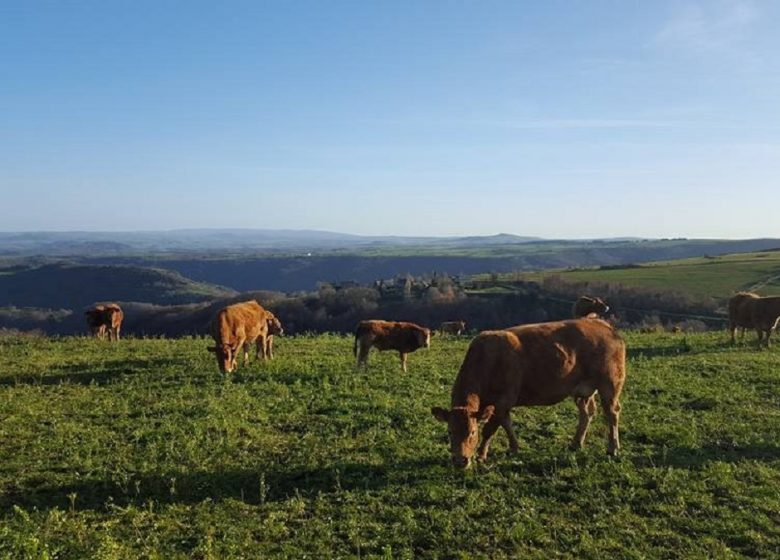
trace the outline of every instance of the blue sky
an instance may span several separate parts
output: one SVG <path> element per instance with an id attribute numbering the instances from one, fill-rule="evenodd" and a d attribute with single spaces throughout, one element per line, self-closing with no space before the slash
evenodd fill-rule
<path id="1" fill-rule="evenodd" d="M 654 1 L 556 0 L 541 2 L 0 2 L 0 230 L 137 230 L 212 227 L 320 229 L 367 234 L 452 235 L 505 232 L 552 237 L 650 236 L 729 237 L 780 236 L 777 214 L 780 189 L 780 3 L 767 0 Z"/>

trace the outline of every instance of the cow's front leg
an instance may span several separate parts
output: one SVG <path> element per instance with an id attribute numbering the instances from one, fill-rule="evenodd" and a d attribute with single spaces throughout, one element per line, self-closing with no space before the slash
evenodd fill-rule
<path id="1" fill-rule="evenodd" d="M 519 450 L 519 444 L 513 429 L 512 421 L 511 416 L 508 411 L 503 417 L 501 421 L 501 425 L 504 429 L 506 433 L 509 440 L 509 449 L 510 453 L 517 453 Z"/>
<path id="2" fill-rule="evenodd" d="M 267 360 L 267 336 L 261 335 L 258 339 L 258 349 L 260 352 L 260 356 L 263 360 Z"/>
<path id="3" fill-rule="evenodd" d="M 259 359 L 265 359 L 265 340 L 262 336 L 258 336 L 255 342 L 255 356 Z"/>
<path id="4" fill-rule="evenodd" d="M 486 460 L 489 449 L 491 439 L 502 422 L 499 418 L 499 414 L 494 414 L 485 424 L 482 431 L 482 441 L 478 449 L 478 458 L 482 461 Z"/>
<path id="5" fill-rule="evenodd" d="M 273 359 L 273 337 L 274 336 L 270 335 L 267 338 L 265 347 L 266 349 L 266 355 L 268 359 Z"/>
<path id="6" fill-rule="evenodd" d="M 247 359 L 247 354 L 245 346 L 246 342 L 246 336 L 238 339 L 235 349 L 232 353 L 232 368 L 234 371 L 237 367 L 238 357 L 239 353 L 243 350 L 244 354 L 244 362 L 246 365 Z"/>
<path id="7" fill-rule="evenodd" d="M 403 372 L 407 373 L 407 358 L 408 354 L 403 352 L 399 352 L 399 355 Z"/>

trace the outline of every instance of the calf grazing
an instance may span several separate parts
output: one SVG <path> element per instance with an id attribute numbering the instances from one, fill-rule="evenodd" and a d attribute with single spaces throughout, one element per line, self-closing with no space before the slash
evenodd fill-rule
<path id="1" fill-rule="evenodd" d="M 761 297 L 757 294 L 749 292 L 739 292 L 730 298 L 728 304 L 729 328 L 731 335 L 731 343 L 736 344 L 736 334 L 737 328 L 741 328 L 741 338 L 744 338 L 745 329 L 750 328 L 754 328 L 752 316 L 752 306 L 750 302 Z"/>
<path id="2" fill-rule="evenodd" d="M 609 309 L 609 307 L 602 299 L 588 296 L 582 296 L 574 303 L 572 310 L 572 314 L 575 319 L 585 317 L 594 314 L 599 317 L 603 317 Z"/>
<path id="3" fill-rule="evenodd" d="M 403 371 L 407 372 L 407 355 L 421 347 L 430 348 L 430 339 L 433 334 L 430 330 L 409 322 L 400 322 L 377 320 L 367 320 L 359 323 L 356 327 L 353 353 L 357 358 L 357 366 L 367 367 L 369 351 L 374 346 L 380 351 L 389 350 L 398 350 Z"/>
<path id="4" fill-rule="evenodd" d="M 123 311 L 117 303 L 108 303 L 106 304 L 99 304 L 85 311 L 85 317 L 92 336 L 103 340 L 107 335 L 109 341 L 119 341 L 121 326 L 124 316 Z"/>
<path id="5" fill-rule="evenodd" d="M 466 324 L 464 321 L 445 321 L 447 322 L 442 322 L 439 329 L 442 334 L 460 335 L 465 332 Z"/>
<path id="6" fill-rule="evenodd" d="M 279 335 L 283 334 L 283 329 L 280 321 L 274 314 L 269 311 L 267 314 L 267 325 L 268 331 L 264 348 L 263 358 L 273 359 L 273 347 L 274 335 Z"/>
<path id="7" fill-rule="evenodd" d="M 450 438 L 451 460 L 456 467 L 467 468 L 476 450 L 480 460 L 486 459 L 491 438 L 500 425 L 506 431 L 512 452 L 517 452 L 518 442 L 512 430 L 510 411 L 514 406 L 544 406 L 556 404 L 571 395 L 579 408 L 579 422 L 572 444 L 575 450 L 583 446 L 588 427 L 596 412 L 595 395 L 598 391 L 608 424 L 608 453 L 615 456 L 619 448 L 618 424 L 620 408 L 619 399 L 625 377 L 625 344 L 610 324 L 598 319 L 580 319 L 520 326 L 500 331 L 485 331 L 472 340 L 452 388 L 450 409 L 435 407 L 431 411 L 435 418 L 448 424 Z M 486 421 L 479 446 L 478 425 Z"/>
<path id="8" fill-rule="evenodd" d="M 780 318 L 780 296 L 767 296 L 767 297 L 747 298 L 742 305 L 750 314 L 750 320 L 752 327 L 756 330 L 758 337 L 758 345 L 759 349 L 763 345 L 769 348 L 770 344 L 770 337 Z"/>
<path id="9" fill-rule="evenodd" d="M 211 334 L 215 341 L 216 345 L 207 349 L 215 353 L 220 371 L 224 373 L 231 373 L 237 366 L 237 359 L 239 350 L 243 349 L 245 365 L 249 361 L 248 345 L 255 341 L 257 356 L 266 359 L 268 351 L 267 340 L 269 333 L 269 323 L 276 325 L 274 329 L 281 333 L 281 325 L 275 317 L 253 300 L 234 304 L 225 307 L 218 312 L 211 322 Z"/>

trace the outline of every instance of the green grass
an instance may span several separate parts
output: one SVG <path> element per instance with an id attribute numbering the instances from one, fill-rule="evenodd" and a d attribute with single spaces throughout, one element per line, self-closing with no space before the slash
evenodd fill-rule
<path id="1" fill-rule="evenodd" d="M 607 459 L 603 413 L 594 422 L 585 450 L 576 454 L 566 450 L 577 420 L 573 403 L 514 412 L 521 453 L 508 456 L 505 435 L 498 433 L 489 463 L 465 474 L 450 470 L 445 427 L 431 418 L 430 406 L 447 404 L 450 387 L 468 340 L 451 337 L 436 338 L 431 349 L 410 355 L 409 374 L 401 374 L 396 354 L 372 354 L 368 373 L 353 370 L 350 338 L 331 335 L 279 339 L 274 362 L 250 364 L 227 382 L 219 374 L 203 339 L 128 339 L 114 346 L 83 338 L 0 338 L 0 558 L 570 558 L 780 558 L 780 349 L 758 352 L 748 345 L 727 347 L 725 333 L 690 335 L 628 333 L 630 361 L 622 414 L 622 455 L 616 460 Z"/>
<path id="2" fill-rule="evenodd" d="M 780 252 L 763 252 L 759 253 L 743 253 L 712 257 L 695 258 L 651 263 L 627 268 L 605 269 L 581 269 L 523 274 L 522 278 L 538 280 L 551 274 L 557 274 L 568 281 L 592 281 L 622 284 L 662 290 L 669 290 L 671 286 L 675 291 L 701 296 L 722 299 L 729 297 L 734 291 L 751 289 L 763 295 L 780 293 Z"/>

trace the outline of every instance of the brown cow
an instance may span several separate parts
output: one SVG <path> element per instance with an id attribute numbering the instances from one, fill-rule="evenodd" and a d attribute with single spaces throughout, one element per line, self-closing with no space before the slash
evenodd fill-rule
<path id="1" fill-rule="evenodd" d="M 480 460 L 486 459 L 491 438 L 500 425 L 509 436 L 510 450 L 516 453 L 519 444 L 512 430 L 510 410 L 518 406 L 543 406 L 555 404 L 572 395 L 579 409 L 579 423 L 571 447 L 577 450 L 583 446 L 588 427 L 596 412 L 595 393 L 599 393 L 609 428 L 608 439 L 608 454 L 615 455 L 619 448 L 618 424 L 620 407 L 619 399 L 625 377 L 625 344 L 610 324 L 598 319 L 580 319 L 519 326 L 500 331 L 485 331 L 472 340 L 453 386 L 450 409 L 432 408 L 434 418 L 448 423 L 452 463 L 464 469 L 470 462 L 478 443 L 478 422 L 485 422 L 481 444 L 477 450 Z"/>
<path id="2" fill-rule="evenodd" d="M 758 337 L 758 347 L 765 346 L 769 348 L 771 334 L 780 319 L 780 296 L 768 296 L 764 297 L 757 297 L 745 298 L 741 305 L 741 310 L 749 314 L 750 320 L 750 326 L 756 330 Z"/>
<path id="3" fill-rule="evenodd" d="M 107 334 L 109 342 L 110 340 L 118 341 L 120 337 L 120 330 L 124 315 L 119 305 L 115 303 L 109 303 L 105 304 L 98 304 L 85 312 L 85 317 L 91 333 L 95 338 L 104 339 Z"/>
<path id="4" fill-rule="evenodd" d="M 268 332 L 266 337 L 264 358 L 273 359 L 273 347 L 274 335 L 279 335 L 283 334 L 283 329 L 280 321 L 274 314 L 269 311 L 267 313 L 267 322 Z"/>
<path id="5" fill-rule="evenodd" d="M 439 329 L 442 334 L 460 335 L 465 331 L 466 327 L 466 323 L 463 321 L 446 321 L 442 322 Z"/>
<path id="6" fill-rule="evenodd" d="M 761 297 L 753 292 L 739 292 L 731 297 L 728 302 L 729 328 L 731 335 L 731 343 L 736 344 L 736 332 L 737 328 L 741 328 L 741 338 L 744 338 L 745 329 L 750 328 L 754 328 L 752 317 L 752 306 L 747 302 Z"/>
<path id="7" fill-rule="evenodd" d="M 381 351 L 388 350 L 398 350 L 403 371 L 407 372 L 407 355 L 421 347 L 430 348 L 430 337 L 435 333 L 428 329 L 409 322 L 400 322 L 377 320 L 366 320 L 359 323 L 356 327 L 353 353 L 357 358 L 357 366 L 363 365 L 367 368 L 369 352 L 372 346 Z"/>
<path id="8" fill-rule="evenodd" d="M 572 310 L 572 314 L 575 319 L 589 316 L 589 315 L 594 314 L 599 317 L 603 317 L 609 309 L 609 306 L 602 300 L 600 298 L 587 296 L 581 296 L 574 304 Z"/>
<path id="9" fill-rule="evenodd" d="M 216 314 L 211 323 L 211 334 L 217 344 L 207 350 L 215 353 L 220 371 L 224 373 L 231 373 L 237 366 L 237 359 L 239 351 L 243 348 L 244 360 L 245 365 L 249 361 L 248 347 L 250 343 L 256 342 L 256 356 L 265 359 L 267 355 L 267 340 L 269 332 L 269 322 L 279 321 L 255 301 L 251 300 L 226 306 Z M 278 329 L 281 333 L 281 324 Z"/>

